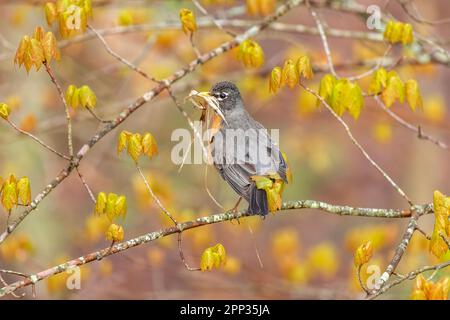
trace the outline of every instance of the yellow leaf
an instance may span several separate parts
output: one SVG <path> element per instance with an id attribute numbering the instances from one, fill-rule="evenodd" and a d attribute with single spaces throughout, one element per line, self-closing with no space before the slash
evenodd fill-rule
<path id="1" fill-rule="evenodd" d="M 97 197 L 95 209 L 95 213 L 100 215 L 104 213 L 106 208 L 107 198 L 106 194 L 104 192 L 100 192 Z"/>
<path id="2" fill-rule="evenodd" d="M 127 212 L 127 206 L 126 197 L 122 195 L 118 197 L 115 204 L 115 216 L 119 217 L 120 216 L 125 217 Z"/>
<path id="3" fill-rule="evenodd" d="M 147 132 L 147 134 L 146 132 L 142 138 L 142 141 L 143 153 L 149 157 L 150 158 L 158 154 L 158 149 L 157 144 L 152 134 Z"/>
<path id="4" fill-rule="evenodd" d="M 288 183 L 292 183 L 293 179 L 292 171 L 291 171 L 289 163 L 287 157 L 286 153 L 282 152 L 281 153 L 283 158 L 285 162 L 287 167 L 286 172 L 286 179 Z"/>
<path id="5" fill-rule="evenodd" d="M 373 242 L 369 241 L 361 245 L 356 249 L 354 257 L 354 263 L 356 267 L 360 267 L 366 263 L 372 258 L 373 248 L 372 243 Z"/>
<path id="6" fill-rule="evenodd" d="M 413 290 L 412 294 L 411 295 L 411 300 L 427 300 L 427 298 L 424 291 L 420 290 Z"/>
<path id="7" fill-rule="evenodd" d="M 41 42 L 33 38 L 31 38 L 29 44 L 28 51 L 25 56 L 25 66 L 28 72 L 32 65 L 34 65 L 37 71 L 39 70 L 42 64 L 45 59 L 44 53 Z"/>
<path id="8" fill-rule="evenodd" d="M 283 183 L 280 179 L 273 184 L 273 187 L 267 190 L 266 191 L 269 210 L 271 212 L 275 212 L 281 209 L 282 203 L 282 195 Z"/>
<path id="9" fill-rule="evenodd" d="M 131 133 L 127 131 L 122 131 L 119 135 L 117 147 L 117 153 L 119 154 L 122 150 L 126 148 L 128 144 L 128 140 L 131 135 Z"/>
<path id="10" fill-rule="evenodd" d="M 58 61 L 61 59 L 60 53 L 55 36 L 52 32 L 47 32 L 41 41 L 45 59 L 48 63 L 50 62 L 52 58 Z"/>
<path id="11" fill-rule="evenodd" d="M 269 92 L 273 93 L 275 94 L 281 86 L 282 82 L 282 72 L 281 68 L 277 66 L 272 70 L 269 81 Z"/>
<path id="12" fill-rule="evenodd" d="M 319 89 L 319 95 L 329 103 L 329 101 L 333 91 L 333 88 L 337 80 L 334 76 L 330 74 L 325 74 L 327 75 L 323 76 L 320 82 Z M 318 104 L 320 104 L 320 101 L 318 101 Z"/>
<path id="13" fill-rule="evenodd" d="M 83 85 L 79 90 L 79 98 L 82 106 L 86 108 L 90 108 L 93 109 L 96 105 L 96 101 L 97 101 L 95 93 L 93 92 L 89 86 L 85 85 Z"/>
<path id="14" fill-rule="evenodd" d="M 394 21 L 390 20 L 386 25 L 384 33 L 384 35 L 383 35 L 385 40 L 390 41 L 392 32 L 393 32 L 394 25 Z"/>
<path id="15" fill-rule="evenodd" d="M 258 43 L 252 40 L 248 39 L 243 41 L 240 45 L 238 49 L 238 60 L 243 62 L 244 66 L 249 67 L 257 68 L 263 65 L 264 61 L 264 52 Z"/>
<path id="16" fill-rule="evenodd" d="M 194 14 L 191 10 L 184 8 L 180 10 L 179 14 L 183 32 L 187 34 L 195 32 L 197 29 L 196 20 Z"/>
<path id="17" fill-rule="evenodd" d="M 209 248 L 203 252 L 200 262 L 200 267 L 201 271 L 206 271 L 210 270 L 215 266 L 215 262 L 217 259 L 215 256 L 217 255 Z"/>
<path id="18" fill-rule="evenodd" d="M 8 119 L 10 113 L 10 109 L 8 105 L 4 103 L 0 103 L 0 117 L 2 117 L 4 119 Z"/>
<path id="19" fill-rule="evenodd" d="M 406 100 L 412 110 L 415 111 L 416 106 L 422 107 L 422 99 L 417 81 L 413 79 L 410 79 L 406 81 L 405 86 L 405 90 Z"/>
<path id="20" fill-rule="evenodd" d="M 362 91 L 358 84 L 350 82 L 346 82 L 344 91 L 342 97 L 341 105 L 345 107 L 353 118 L 357 120 L 359 116 L 364 103 L 364 99 L 362 93 Z"/>
<path id="21" fill-rule="evenodd" d="M 132 135 L 131 135 L 129 139 L 128 140 L 128 144 L 127 149 L 128 153 L 133 160 L 137 162 L 137 161 L 143 150 L 142 145 L 142 138 L 140 134 L 136 133 Z"/>
<path id="22" fill-rule="evenodd" d="M 41 26 L 37 26 L 35 29 L 34 33 L 33 38 L 39 41 L 40 43 L 43 40 L 44 36 L 45 33 L 43 28 Z"/>
<path id="23" fill-rule="evenodd" d="M 106 239 L 111 241 L 118 242 L 123 241 L 124 237 L 124 230 L 122 226 L 114 224 L 111 224 L 108 229 L 106 235 Z"/>
<path id="24" fill-rule="evenodd" d="M 26 177 L 22 177 L 17 183 L 17 187 L 18 197 L 20 200 L 22 205 L 30 205 L 31 201 L 31 191 L 30 182 L 28 178 Z"/>
<path id="25" fill-rule="evenodd" d="M 200 266 L 200 267 L 202 271 L 211 270 L 214 266 L 215 268 L 219 268 L 224 265 L 225 265 L 226 261 L 226 253 L 225 249 L 222 244 L 219 243 L 212 247 L 205 249 L 201 257 Z"/>
<path id="26" fill-rule="evenodd" d="M 413 29 L 411 25 L 412 24 L 407 23 L 405 25 L 404 23 L 401 39 L 401 41 L 403 45 L 407 45 L 411 44 L 414 40 Z"/>
<path id="27" fill-rule="evenodd" d="M 225 265 L 227 258 L 226 251 L 223 245 L 219 243 L 212 247 L 212 251 L 216 253 L 218 253 L 217 254 L 219 258 L 219 263 L 217 267 L 224 265 Z"/>
<path id="28" fill-rule="evenodd" d="M 1 197 L 1 200 L 2 204 L 6 211 L 10 211 L 11 210 L 16 206 L 17 206 L 18 200 L 18 196 L 16 182 L 14 181 L 5 181 L 3 185 Z"/>
<path id="29" fill-rule="evenodd" d="M 285 61 L 282 72 L 282 84 L 287 86 L 292 89 L 293 88 L 299 83 L 299 76 L 294 63 L 291 59 L 289 59 Z"/>
<path id="30" fill-rule="evenodd" d="M 260 189 L 266 190 L 272 187 L 273 183 L 273 182 L 270 178 L 263 176 L 251 176 L 251 180 L 254 181 L 257 188 Z"/>
<path id="31" fill-rule="evenodd" d="M 404 24 L 400 22 L 395 22 L 393 26 L 392 32 L 390 36 L 390 42 L 394 44 L 400 42 L 402 38 Z"/>
<path id="32" fill-rule="evenodd" d="M 109 193 L 107 197 L 106 206 L 105 212 L 107 216 L 110 221 L 113 221 L 116 216 L 116 204 L 118 197 L 118 195 L 114 193 Z"/>
<path id="33" fill-rule="evenodd" d="M 313 72 L 310 60 L 308 56 L 301 56 L 297 61 L 296 65 L 298 74 L 299 74 L 299 79 L 301 76 L 308 80 L 313 78 Z"/>
<path id="34" fill-rule="evenodd" d="M 342 116 L 346 109 L 346 105 L 344 103 L 344 94 L 347 94 L 348 84 L 348 80 L 344 79 L 342 79 L 337 81 L 333 86 L 331 94 L 329 98 L 329 104 L 330 106 L 337 115 Z"/>
<path id="35" fill-rule="evenodd" d="M 450 199 L 448 198 L 440 192 L 436 190 L 434 191 L 433 200 L 434 213 L 435 217 L 434 228 L 431 238 L 430 243 L 430 250 L 436 257 L 441 258 L 449 249 L 445 241 L 441 237 L 441 233 L 444 237 L 446 235 L 447 227 L 449 223 L 448 219 L 450 214 Z"/>
<path id="36" fill-rule="evenodd" d="M 56 19 L 57 19 L 58 15 L 57 9 L 55 3 L 49 2 L 47 2 L 44 7 L 46 19 L 48 26 L 51 26 Z"/>
<path id="37" fill-rule="evenodd" d="M 392 70 L 392 71 L 388 72 L 387 77 L 387 81 L 386 88 L 382 92 L 381 97 L 383 101 L 388 109 L 397 99 L 401 103 L 403 103 L 405 94 L 405 87 L 402 81 L 396 72 Z"/>
<path id="38" fill-rule="evenodd" d="M 373 76 L 369 85 L 369 89 L 368 90 L 369 94 L 379 94 L 382 90 L 382 89 L 386 87 L 387 77 L 387 71 L 383 68 L 382 67 L 376 70 Z"/>
<path id="39" fill-rule="evenodd" d="M 78 95 L 78 91 L 77 87 L 73 85 L 69 85 L 67 89 L 66 88 L 65 97 L 66 103 L 75 110 L 76 110 L 77 107 L 79 103 Z"/>
<path id="40" fill-rule="evenodd" d="M 27 50 L 28 52 L 29 43 L 30 39 L 29 36 L 24 36 L 21 40 L 19 44 L 18 48 L 15 55 L 14 63 L 19 65 L 19 68 L 25 61 L 25 57 Z"/>

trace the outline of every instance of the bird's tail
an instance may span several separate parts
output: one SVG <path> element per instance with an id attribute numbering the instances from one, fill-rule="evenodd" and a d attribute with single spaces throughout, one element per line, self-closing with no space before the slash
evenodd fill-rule
<path id="1" fill-rule="evenodd" d="M 262 189 L 258 189 L 254 183 L 251 187 L 250 199 L 249 203 L 248 212 L 265 216 L 268 214 L 268 204 L 266 191 Z"/>

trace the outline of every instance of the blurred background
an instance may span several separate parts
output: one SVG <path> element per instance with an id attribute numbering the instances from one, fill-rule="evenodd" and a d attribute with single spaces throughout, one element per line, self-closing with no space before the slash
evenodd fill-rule
<path id="1" fill-rule="evenodd" d="M 198 266 L 203 249 L 219 243 L 224 244 L 229 258 L 224 269 L 207 272 L 188 272 L 180 261 L 175 234 L 82 267 L 81 290 L 67 290 L 65 283 L 67 275 L 61 274 L 37 284 L 37 298 L 92 299 L 352 299 L 363 297 L 353 263 L 354 250 L 367 239 L 374 243 L 374 256 L 371 262 L 385 268 L 406 226 L 407 220 L 341 217 L 314 210 L 280 212 L 263 220 L 255 217 L 198 228 L 183 233 L 184 254 L 190 266 Z M 293 90 L 285 89 L 274 95 L 268 93 L 268 75 L 275 66 L 284 64 L 285 58 L 308 54 L 314 65 L 325 67 L 326 62 L 319 36 L 267 30 L 254 37 L 265 51 L 265 64 L 259 69 L 245 69 L 233 50 L 212 60 L 175 84 L 173 90 L 180 102 L 193 89 L 203 91 L 219 80 L 233 80 L 239 87 L 249 112 L 266 127 L 280 129 L 280 145 L 288 157 L 295 181 L 285 189 L 284 200 L 311 199 L 342 205 L 381 208 L 407 208 L 407 204 L 366 160 L 352 143 L 340 124 L 323 107 L 316 107 L 315 97 L 297 87 Z M 181 169 L 171 161 L 173 129 L 190 127 L 167 93 L 143 106 L 93 148 L 81 162 L 80 171 L 95 194 L 101 191 L 126 195 L 129 211 L 123 223 L 126 240 L 171 224 L 150 199 L 132 161 L 126 154 L 116 155 L 116 141 L 120 131 L 151 132 L 158 143 L 159 153 L 154 159 L 141 161 L 145 174 L 164 205 L 181 221 L 221 212 L 208 195 L 204 183 L 204 166 L 187 164 Z M 0 248 L 0 267 L 33 274 L 61 262 L 108 246 L 101 221 L 93 215 L 93 203 L 75 172 L 40 204 Z M 44 70 L 27 72 L 13 63 L 15 50 L 23 35 L 30 34 L 40 24 L 47 30 L 42 1 L 2 1 L 0 5 L 0 100 L 12 108 L 10 119 L 23 129 L 31 132 L 59 151 L 67 152 L 65 113 L 56 91 Z M 190 1 L 104 1 L 93 1 L 94 15 L 89 24 L 98 30 L 144 25 L 141 29 L 104 36 L 112 49 L 157 79 L 161 79 L 184 67 L 196 57 L 188 38 L 178 26 L 179 9 L 185 7 L 193 10 L 199 20 L 202 15 Z M 430 203 L 435 189 L 449 194 L 449 153 L 427 141 L 418 139 L 415 133 L 404 128 L 367 98 L 359 120 L 344 116 L 355 136 L 369 153 L 405 191 L 415 203 Z M 69 85 L 89 85 L 97 96 L 96 113 L 104 119 L 113 119 L 125 106 L 156 85 L 112 58 L 96 37 L 81 41 L 62 40 L 54 27 L 61 48 L 62 60 L 51 65 L 64 90 Z M 423 108 L 414 112 L 405 104 L 394 103 L 392 110 L 409 122 L 422 128 L 445 142 L 450 142 L 448 68 L 442 65 L 428 63 L 414 65 L 402 64 L 396 69 L 403 79 L 418 79 L 424 102 Z M 20 135 L 3 120 L 0 124 L 0 176 L 29 176 L 33 198 L 67 165 L 64 161 L 27 137 Z M 387 45 L 380 42 L 329 37 L 329 41 L 335 65 L 381 57 Z M 428 251 L 428 242 L 416 233 L 398 270 L 403 273 L 437 261 Z M 261 18 L 247 13 L 244 1 L 200 1 L 208 11 L 216 16 L 255 22 Z M 79 149 L 101 126 L 85 109 L 72 111 L 75 150 Z M 368 31 L 364 20 L 357 15 L 320 8 L 318 12 L 329 28 Z M 201 52 L 206 52 L 232 38 L 211 25 L 197 31 L 193 39 Z M 210 166 L 207 184 L 213 195 L 228 209 L 234 205 L 237 196 Z M 428 1 L 418 0 L 415 4 L 430 21 L 450 16 L 450 10 L 445 0 Z M 306 7 L 301 5 L 279 20 L 284 23 L 316 26 Z M 374 4 L 384 7 L 398 20 L 411 21 L 397 1 L 357 1 L 366 6 Z M 448 43 L 450 32 L 446 27 L 413 24 L 416 31 Z M 384 298 L 409 299 L 413 282 L 404 283 L 385 294 Z M 337 69 L 341 76 L 360 74 L 368 68 Z M 434 221 L 432 216 L 421 219 L 423 229 L 431 233 Z M 200 113 L 187 103 L 183 106 L 192 119 L 200 118 Z M 395 60 L 410 53 L 397 47 L 390 54 Z M 317 73 L 308 85 L 316 89 L 323 74 Z M 0 215 L 0 227 L 5 229 L 7 213 Z M 366 91 L 370 77 L 358 81 Z M 12 219 L 22 211 L 18 208 L 12 212 Z M 161 28 L 162 22 L 170 22 L 168 28 Z M 8 282 L 18 278 L 5 276 Z M 245 31 L 229 27 L 235 32 Z"/>

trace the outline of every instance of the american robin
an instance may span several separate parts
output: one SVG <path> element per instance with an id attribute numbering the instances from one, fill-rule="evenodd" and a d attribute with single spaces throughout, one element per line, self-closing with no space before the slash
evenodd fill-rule
<path id="1" fill-rule="evenodd" d="M 213 163 L 223 179 L 229 184 L 240 197 L 238 202 L 233 210 L 237 208 L 242 197 L 249 203 L 248 212 L 266 216 L 273 206 L 267 201 L 271 199 L 269 192 L 279 192 L 278 210 L 281 205 L 281 193 L 283 189 L 283 184 L 287 182 L 287 164 L 283 155 L 272 140 L 264 126 L 252 118 L 246 110 L 239 90 L 235 84 L 227 81 L 223 81 L 214 85 L 209 92 L 202 92 L 201 95 L 207 95 L 216 99 L 218 106 L 210 130 L 210 144 Z M 258 185 L 257 181 L 263 177 L 271 185 L 277 181 L 282 187 L 277 190 L 269 190 Z"/>

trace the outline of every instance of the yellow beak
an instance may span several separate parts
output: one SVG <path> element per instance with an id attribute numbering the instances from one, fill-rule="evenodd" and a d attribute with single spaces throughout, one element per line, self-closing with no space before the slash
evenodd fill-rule
<path id="1" fill-rule="evenodd" d="M 219 103 L 215 97 L 209 92 L 200 92 L 196 94 L 197 97 L 201 97 L 207 104 L 208 105 L 220 116 L 225 123 L 227 123 L 227 122 L 224 115 L 220 109 L 219 104 Z"/>

